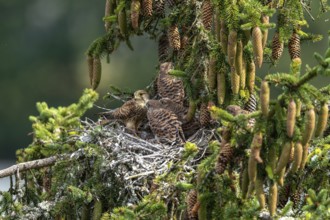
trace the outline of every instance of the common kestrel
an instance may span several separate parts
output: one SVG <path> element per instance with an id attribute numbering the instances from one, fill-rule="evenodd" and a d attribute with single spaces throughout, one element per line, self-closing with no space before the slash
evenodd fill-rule
<path id="1" fill-rule="evenodd" d="M 120 107 L 111 111 L 107 112 L 101 114 L 109 119 L 113 119 L 122 121 L 128 129 L 129 129 L 136 133 L 139 126 L 141 122 L 144 118 L 146 118 L 147 111 L 146 104 L 149 99 L 149 96 L 147 92 L 143 90 L 137 90 L 134 94 L 134 98 L 126 102 Z"/>
<path id="2" fill-rule="evenodd" d="M 167 109 L 163 108 L 161 102 L 158 100 L 149 100 L 146 105 L 148 110 L 147 111 L 147 117 L 149 121 L 150 128 L 158 141 L 173 144 L 173 143 L 180 144 L 184 144 L 185 140 L 181 125 L 182 125 L 178 118 L 176 114 L 171 111 Z"/>
<path id="3" fill-rule="evenodd" d="M 157 78 L 157 85 L 158 95 L 162 98 L 168 98 L 173 101 L 181 105 L 183 105 L 183 103 L 185 95 L 184 88 L 182 80 L 176 77 L 169 75 L 169 71 L 173 68 L 173 64 L 170 62 L 165 62 L 160 65 L 160 69 L 159 74 Z"/>

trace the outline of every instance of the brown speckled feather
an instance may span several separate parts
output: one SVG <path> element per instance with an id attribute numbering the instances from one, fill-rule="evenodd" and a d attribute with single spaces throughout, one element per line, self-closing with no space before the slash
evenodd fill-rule
<path id="1" fill-rule="evenodd" d="M 159 75 L 157 79 L 157 87 L 159 96 L 163 98 L 168 98 L 173 101 L 177 103 L 182 105 L 184 100 L 185 93 L 184 92 L 183 82 L 178 78 L 170 75 L 168 73 L 172 68 L 173 67 L 172 63 L 168 62 L 161 64 L 160 69 Z"/>
<path id="2" fill-rule="evenodd" d="M 185 107 L 181 104 L 179 104 L 175 102 L 168 98 L 163 98 L 159 100 L 162 105 L 162 108 L 164 108 L 171 111 L 177 115 L 179 121 L 184 122 L 185 120 L 186 115 L 188 111 L 188 108 Z"/>
<path id="3" fill-rule="evenodd" d="M 168 143 L 174 143 L 183 144 L 185 141 L 181 125 L 182 124 L 178 119 L 178 118 L 174 113 L 169 110 L 162 108 L 159 106 L 159 102 L 155 100 L 152 100 L 147 103 L 148 110 L 147 113 L 147 118 L 148 118 L 151 129 L 154 134 L 160 141 L 164 141 Z"/>

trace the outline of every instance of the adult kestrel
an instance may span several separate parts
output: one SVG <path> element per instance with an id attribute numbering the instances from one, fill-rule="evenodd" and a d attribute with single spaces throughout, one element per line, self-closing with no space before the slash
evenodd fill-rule
<path id="1" fill-rule="evenodd" d="M 157 78 L 157 85 L 158 95 L 162 98 L 168 98 L 173 101 L 181 105 L 183 105 L 184 97 L 185 95 L 184 88 L 182 80 L 176 77 L 169 75 L 169 71 L 173 68 L 173 64 L 170 62 L 165 62 L 160 65 L 160 69 L 159 74 Z"/>
<path id="2" fill-rule="evenodd" d="M 149 99 L 149 96 L 147 92 L 143 90 L 137 90 L 134 94 L 134 98 L 126 102 L 120 107 L 111 111 L 103 113 L 101 115 L 105 116 L 110 119 L 114 119 L 122 121 L 128 129 L 129 129 L 136 133 L 140 124 L 142 120 L 146 118 L 147 111 L 146 104 Z"/>
<path id="3" fill-rule="evenodd" d="M 171 111 L 167 109 L 163 108 L 161 102 L 158 100 L 149 100 L 146 105 L 148 110 L 147 111 L 147 117 L 149 121 L 150 128 L 158 141 L 172 144 L 174 143 L 182 145 L 186 141 L 181 127 L 182 123 L 179 120 L 176 114 Z"/>

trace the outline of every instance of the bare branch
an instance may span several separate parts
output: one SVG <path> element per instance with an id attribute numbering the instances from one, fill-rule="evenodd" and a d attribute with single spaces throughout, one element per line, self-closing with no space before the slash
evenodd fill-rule
<path id="1" fill-rule="evenodd" d="M 52 156 L 52 157 L 30 161 L 22 163 L 17 164 L 2 170 L 0 170 L 0 178 L 1 178 L 13 175 L 17 173 L 32 169 L 36 169 L 45 167 L 53 165 L 57 160 L 60 156 Z"/>

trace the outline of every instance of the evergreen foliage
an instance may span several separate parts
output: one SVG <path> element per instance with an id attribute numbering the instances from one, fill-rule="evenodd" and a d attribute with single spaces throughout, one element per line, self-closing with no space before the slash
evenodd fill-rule
<path id="1" fill-rule="evenodd" d="M 87 52 L 91 87 L 96 89 L 101 77 L 101 66 L 100 59 L 113 53 L 123 41 L 132 49 L 129 37 L 146 33 L 153 39 L 159 39 L 161 48 L 159 61 L 172 61 L 176 67 L 170 74 L 183 80 L 189 109 L 187 118 L 193 119 L 200 112 L 197 107 L 210 101 L 216 104 L 208 108 L 213 118 L 217 121 L 212 130 L 202 129 L 189 139 L 183 147 L 169 146 L 150 142 L 126 133 L 118 123 L 106 125 L 88 120 L 81 123 L 80 119 L 99 97 L 94 90 L 86 89 L 78 103 L 67 107 L 49 108 L 46 103 L 36 103 L 40 116 L 31 116 L 34 139 L 30 146 L 17 152 L 17 163 L 58 155 L 58 160 L 53 166 L 30 170 L 22 173 L 15 172 L 15 181 L 8 192 L 0 192 L 0 217 L 4 219 L 125 219 L 264 219 L 284 217 L 330 219 L 330 184 L 329 180 L 330 146 L 328 106 L 330 98 L 330 86 L 319 89 L 310 84 L 311 80 L 319 75 L 330 77 L 330 45 L 324 55 L 313 54 L 318 64 L 312 68 L 308 66 L 303 74 L 301 68 L 300 41 L 316 39 L 301 29 L 308 24 L 304 17 L 304 9 L 308 1 L 260 1 L 256 0 L 242 1 L 217 0 L 207 1 L 166 1 L 165 13 L 158 4 L 164 1 L 106 0 L 105 20 L 106 34 L 93 42 Z M 292 61 L 286 73 L 267 73 L 260 85 L 254 74 L 264 62 L 279 60 L 283 47 L 287 45 Z M 276 26 L 276 38 L 272 46 L 262 39 L 267 31 Z M 277 15 L 277 23 L 262 22 L 262 17 Z M 253 98 L 255 110 L 244 111 L 243 106 Z M 282 92 L 276 98 L 270 98 L 275 86 Z M 229 104 L 241 107 L 235 113 L 228 111 Z M 325 0 L 320 2 L 321 12 L 328 10 Z M 169 42 L 164 44 L 164 35 Z M 157 3 L 157 10 L 151 5 Z M 210 12 L 213 17 L 210 23 Z"/>

